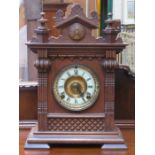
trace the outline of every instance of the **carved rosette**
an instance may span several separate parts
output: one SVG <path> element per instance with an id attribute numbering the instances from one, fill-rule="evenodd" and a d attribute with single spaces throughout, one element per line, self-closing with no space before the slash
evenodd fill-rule
<path id="1" fill-rule="evenodd" d="M 75 23 L 71 25 L 69 29 L 69 35 L 72 40 L 82 40 L 84 37 L 86 32 L 84 26 L 82 26 L 82 25 L 78 23 Z"/>

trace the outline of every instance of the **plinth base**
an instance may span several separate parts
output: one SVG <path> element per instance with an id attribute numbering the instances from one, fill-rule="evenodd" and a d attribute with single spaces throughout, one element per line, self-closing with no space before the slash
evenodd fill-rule
<path id="1" fill-rule="evenodd" d="M 101 148 L 104 149 L 111 149 L 109 150 L 114 149 L 128 149 L 128 148 L 126 144 L 103 144 Z"/>
<path id="2" fill-rule="evenodd" d="M 98 144 L 102 145 L 101 149 L 127 149 L 127 146 L 126 146 L 123 138 L 119 129 L 117 128 L 116 127 L 115 131 L 107 132 L 86 132 L 88 133 L 82 132 L 77 133 L 69 132 L 57 132 L 43 131 L 39 131 L 38 132 L 37 127 L 33 127 L 28 137 L 24 148 L 27 149 L 48 149 L 50 148 L 50 144 L 96 144 L 94 145 Z"/>
<path id="3" fill-rule="evenodd" d="M 48 144 L 36 144 L 26 143 L 24 146 L 25 149 L 50 149 L 50 145 Z"/>

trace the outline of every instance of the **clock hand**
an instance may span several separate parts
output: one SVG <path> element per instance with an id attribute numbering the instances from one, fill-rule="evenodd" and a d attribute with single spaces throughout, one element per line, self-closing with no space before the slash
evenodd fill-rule
<path id="1" fill-rule="evenodd" d="M 80 95 L 81 98 L 82 96 L 83 98 L 84 94 L 81 90 L 79 85 L 78 84 L 77 89 Z"/>

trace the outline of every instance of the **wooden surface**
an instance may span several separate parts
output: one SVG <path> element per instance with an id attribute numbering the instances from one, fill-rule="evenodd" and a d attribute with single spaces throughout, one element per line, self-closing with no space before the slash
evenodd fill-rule
<path id="1" fill-rule="evenodd" d="M 135 110 L 135 87 L 135 82 L 134 78 L 126 69 L 122 67 L 116 70 L 116 85 L 115 89 L 116 93 L 115 98 L 116 96 L 115 111 L 115 119 L 118 120 L 134 120 Z M 37 120 L 37 108 L 36 110 L 37 104 L 37 84 L 35 87 L 34 84 L 32 82 L 28 82 L 31 84 L 28 84 L 24 83 L 24 85 L 20 85 L 19 98 L 19 109 L 20 107 L 19 114 L 19 119 L 22 120 Z"/>
<path id="2" fill-rule="evenodd" d="M 120 66 L 119 69 L 116 70 L 116 74 L 115 78 L 116 83 L 115 88 L 115 118 L 118 120 L 126 119 L 130 120 L 134 120 L 135 118 L 135 79 L 134 75 L 131 71 L 128 66 Z"/>
<path id="3" fill-rule="evenodd" d="M 57 37 L 61 34 L 61 30 L 59 30 L 55 27 L 56 25 L 55 26 L 55 21 L 54 17 L 56 16 L 56 12 L 60 9 L 64 11 L 65 13 L 67 8 L 67 6 L 71 3 L 46 3 L 45 5 L 44 3 L 43 10 L 45 13 L 45 18 L 48 19 L 47 27 L 51 29 L 50 33 L 50 37 L 51 35 Z"/>
<path id="4" fill-rule="evenodd" d="M 32 52 L 37 53 L 38 57 L 34 64 L 38 71 L 38 103 L 37 107 L 38 119 L 38 128 L 33 128 L 32 133 L 28 136 L 27 143 L 29 148 L 31 144 L 45 143 L 43 144 L 54 143 L 52 142 L 59 144 L 71 142 L 78 144 L 124 144 L 124 140 L 119 129 L 115 127 L 114 120 L 115 89 L 115 69 L 118 68 L 118 63 L 116 59 L 116 55 L 121 52 L 126 46 L 121 39 L 116 38 L 120 30 L 114 27 L 113 26 L 114 20 L 107 20 L 107 27 L 103 30 L 104 35 L 99 38 L 92 37 L 92 31 L 97 28 L 98 21 L 97 12 L 91 12 L 91 18 L 87 18 L 84 13 L 83 10 L 79 4 L 73 4 L 70 15 L 64 18 L 64 13 L 62 10 L 58 10 L 55 17 L 56 27 L 62 30 L 62 34 L 59 38 L 50 37 L 50 31 L 45 24 L 48 23 L 46 19 L 45 13 L 42 12 L 39 20 L 39 25 L 35 30 L 36 36 L 26 44 Z M 72 112 L 65 109 L 59 105 L 53 94 L 54 83 L 57 75 L 60 73 L 62 68 L 69 66 L 74 66 L 85 65 L 91 70 L 95 72 L 98 78 L 100 87 L 100 92 L 98 97 L 96 100 L 91 94 L 92 102 L 95 104 L 87 109 L 75 113 L 76 117 L 74 117 Z M 102 117 L 98 118 L 98 113 L 105 113 Z M 60 133 L 55 136 L 51 135 L 51 132 L 55 132 Z M 87 116 L 81 118 L 79 114 Z M 46 136 L 45 134 L 39 131 L 46 131 Z M 69 118 L 65 116 L 69 112 Z M 54 117 L 48 114 L 55 114 Z M 74 106 L 78 106 L 75 101 Z M 92 116 L 90 119 L 90 112 Z M 65 104 L 71 104 L 66 102 Z"/>
<path id="5" fill-rule="evenodd" d="M 135 137 L 134 128 L 129 128 L 131 129 L 126 128 L 125 129 L 121 129 L 122 132 L 126 142 L 128 146 L 128 150 L 110 150 L 106 151 L 99 148 L 101 147 L 97 146 L 78 146 L 70 146 L 72 145 L 64 146 L 65 145 L 58 146 L 54 146 L 49 150 L 24 150 L 24 145 L 28 134 L 30 130 L 31 129 L 20 129 L 20 137 L 19 142 L 20 140 L 19 149 L 19 154 L 22 155 L 135 155 L 135 140 L 134 142 Z"/>
<path id="6" fill-rule="evenodd" d="M 19 119 L 22 120 L 37 120 L 37 87 L 32 87 L 33 86 L 29 87 L 20 87 L 19 98 Z"/>

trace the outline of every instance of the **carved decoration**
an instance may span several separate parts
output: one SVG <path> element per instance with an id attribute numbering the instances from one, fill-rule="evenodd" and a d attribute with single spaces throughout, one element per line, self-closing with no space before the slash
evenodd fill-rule
<path id="1" fill-rule="evenodd" d="M 49 55 L 51 56 L 51 60 L 53 61 L 57 60 L 61 59 L 59 60 L 65 61 L 67 59 L 74 61 L 77 60 L 90 60 L 88 61 L 96 60 L 100 60 L 98 61 L 104 60 L 105 56 L 103 55 L 64 55 L 58 54 L 60 55 Z"/>
<path id="2" fill-rule="evenodd" d="M 45 17 L 45 13 L 43 12 L 39 13 L 41 14 L 41 18 L 38 20 L 39 24 L 40 25 L 36 28 L 38 29 L 35 29 L 36 35 L 37 36 L 33 37 L 32 42 L 47 42 L 49 37 L 49 33 L 51 30 L 46 27 L 47 19 L 43 18 Z"/>
<path id="3" fill-rule="evenodd" d="M 119 35 L 120 29 L 120 21 L 118 20 L 112 20 L 112 16 L 113 15 L 109 14 L 109 17 L 105 22 L 107 25 L 105 29 L 103 31 L 103 35 L 105 38 L 107 42 L 121 42 L 123 41 L 119 38 L 117 38 L 118 33 Z M 119 23 L 119 25 L 117 24 L 115 23 Z"/>
<path id="4" fill-rule="evenodd" d="M 106 51 L 106 55 L 105 53 L 106 58 L 102 63 L 103 68 L 104 68 L 108 71 L 114 70 L 114 69 L 118 68 L 119 65 L 117 61 L 116 60 L 116 51 Z"/>
<path id="5" fill-rule="evenodd" d="M 68 17 L 64 17 L 64 15 L 63 11 L 59 10 L 58 11 L 56 14 L 56 19 L 55 17 L 56 23 L 56 27 L 61 29 L 62 31 L 62 35 L 57 38 L 50 37 L 49 42 L 71 42 L 71 40 L 76 41 L 83 41 L 88 42 L 88 40 L 93 42 L 97 39 L 91 35 L 91 30 L 93 29 L 97 29 L 98 25 L 97 27 L 98 22 L 97 17 L 97 13 L 92 11 L 91 18 L 86 18 L 85 14 L 84 14 L 83 10 L 79 4 L 74 4 L 72 8 L 71 9 L 71 13 Z M 85 36 L 85 39 L 82 38 Z M 69 32 L 69 36 L 67 35 Z M 102 41 L 104 40 L 102 39 L 101 39 Z M 73 23 L 73 27 L 72 25 Z"/>
<path id="6" fill-rule="evenodd" d="M 76 15 L 83 16 L 85 17 L 85 15 L 83 11 L 83 9 L 79 4 L 75 3 L 76 4 L 72 5 L 71 11 L 71 15 L 75 15 L 78 16 Z"/>
<path id="7" fill-rule="evenodd" d="M 48 73 L 46 72 L 39 72 L 38 75 L 38 120 L 39 124 L 38 122 L 38 127 L 40 131 L 47 130 L 47 118 L 48 108 L 47 104 L 48 106 L 47 101 L 47 81 Z"/>
<path id="8" fill-rule="evenodd" d="M 61 18 L 61 20 L 61 22 L 59 19 L 56 26 L 59 28 L 65 27 L 68 23 L 74 23 L 76 21 L 77 23 L 77 21 L 84 24 L 85 26 L 86 24 L 89 28 L 96 29 L 97 29 L 98 25 L 97 27 L 97 23 L 98 21 L 96 20 L 97 16 L 96 18 L 96 14 L 94 11 L 91 15 L 91 18 L 86 18 L 85 13 L 84 15 L 83 8 L 78 4 L 74 4 L 71 9 L 71 13 L 66 19 L 65 17 L 63 18 L 62 19 L 63 15 L 62 17 L 63 13 L 62 12 L 58 10 L 58 13 L 55 14 L 57 14 L 56 19 L 59 18 L 57 19 Z"/>
<path id="9" fill-rule="evenodd" d="M 106 72 L 105 75 L 104 90 L 105 88 L 105 116 L 106 114 L 105 121 L 105 129 L 106 131 L 113 130 L 114 130 L 114 109 L 115 93 L 115 73 L 113 72 Z"/>
<path id="10" fill-rule="evenodd" d="M 47 121 L 48 105 L 47 101 L 48 95 L 48 86 L 47 88 L 48 82 L 48 72 L 51 66 L 51 62 L 50 59 L 47 58 L 47 50 L 43 50 L 41 49 L 37 51 L 38 55 L 38 59 L 35 61 L 34 65 L 38 70 L 38 122 L 39 120 L 38 127 L 40 131 L 48 130 L 47 129 Z"/>
<path id="11" fill-rule="evenodd" d="M 56 13 L 55 21 L 57 22 L 61 22 L 64 16 L 64 14 L 63 10 L 58 10 Z"/>
<path id="12" fill-rule="evenodd" d="M 38 70 L 40 72 L 45 72 L 49 70 L 51 65 L 51 63 L 49 59 L 43 58 L 41 59 L 37 59 L 34 64 L 34 65 Z"/>
<path id="13" fill-rule="evenodd" d="M 86 32 L 84 27 L 80 24 L 79 23 L 75 23 L 71 25 L 69 29 L 69 35 L 71 39 L 76 40 L 80 40 L 84 38 Z"/>
<path id="14" fill-rule="evenodd" d="M 116 51 L 111 50 L 107 50 L 105 53 L 106 59 L 102 61 L 102 66 L 105 73 L 104 89 L 105 91 L 105 102 L 104 100 L 105 106 L 105 116 L 106 114 L 105 121 L 105 130 L 109 131 L 110 130 L 114 130 L 114 109 L 115 93 L 115 69 L 119 66 L 117 61 L 116 60 Z"/>
<path id="15" fill-rule="evenodd" d="M 49 118 L 48 121 L 48 130 L 53 131 L 60 131 L 58 132 L 62 131 L 71 132 L 69 131 L 74 132 L 79 132 L 77 131 L 87 132 L 104 131 L 104 119 L 102 118 Z"/>
<path id="16" fill-rule="evenodd" d="M 108 70 L 106 71 L 110 70 L 108 71 L 115 69 L 119 67 L 119 65 L 117 61 L 115 60 L 104 60 L 102 64 L 102 66 L 106 69 Z"/>
<path id="17" fill-rule="evenodd" d="M 101 144 L 105 142 L 112 143 L 115 141 L 110 137 L 115 136 L 113 131 L 120 132 L 116 128 L 114 122 L 114 113 L 115 91 L 115 68 L 118 67 L 118 63 L 116 61 L 116 56 L 126 45 L 121 42 L 121 40 L 116 40 L 116 35 L 118 31 L 112 26 L 113 22 L 111 19 L 107 22 L 108 24 L 107 29 L 103 32 L 105 32 L 105 36 L 97 39 L 91 35 L 92 30 L 97 28 L 97 15 L 94 11 L 91 15 L 91 18 L 86 18 L 80 5 L 76 4 L 72 7 L 71 14 L 67 17 L 63 17 L 63 12 L 59 10 L 56 15 L 56 19 L 57 23 L 56 27 L 61 28 L 62 32 L 62 36 L 57 38 L 53 37 L 49 38 L 48 35 L 48 30 L 45 26 L 46 19 L 45 21 L 42 17 L 40 21 L 41 25 L 36 32 L 37 38 L 39 42 L 29 42 L 28 45 L 32 51 L 38 53 L 38 59 L 35 63 L 35 65 L 38 70 L 38 116 L 39 124 L 38 122 L 39 131 L 45 131 L 47 134 L 46 139 L 48 136 L 48 134 L 52 134 L 52 131 L 58 134 L 53 136 L 57 138 L 59 143 L 67 142 L 67 138 L 63 141 L 59 139 L 61 135 L 59 133 L 66 135 L 66 131 L 67 132 L 79 133 L 70 138 L 75 142 L 79 142 L 77 138 L 79 135 L 86 134 L 86 135 L 81 143 L 88 143 L 89 139 L 88 137 L 93 133 L 93 141 Z M 95 72 L 98 77 L 101 87 L 99 95 L 93 106 L 81 112 L 77 112 L 69 111 L 58 105 L 58 103 L 54 97 L 53 83 L 57 75 L 64 66 L 69 65 L 77 64 L 86 65 L 90 66 Z M 118 136 L 116 139 L 115 143 L 123 143 L 124 141 L 122 137 Z M 97 141 L 99 137 L 98 132 L 102 133 L 103 138 L 101 141 Z M 42 139 L 45 140 L 45 135 L 41 135 Z M 54 69 L 49 71 L 51 66 L 54 66 Z M 101 112 L 104 116 L 98 117 Z M 78 29 L 77 33 L 78 35 L 73 34 Z M 80 62 L 79 60 L 83 60 L 83 59 L 87 61 Z M 41 141 L 37 140 L 34 142 L 43 142 Z M 63 61 L 54 61 L 58 59 Z M 46 142 L 49 143 L 48 139 Z M 84 33 L 83 26 L 85 30 Z M 64 80 L 63 78 L 60 80 Z"/>
<path id="18" fill-rule="evenodd" d="M 94 20 L 95 22 L 95 20 L 98 21 L 98 15 L 96 11 L 92 11 L 91 14 L 91 16 Z"/>

